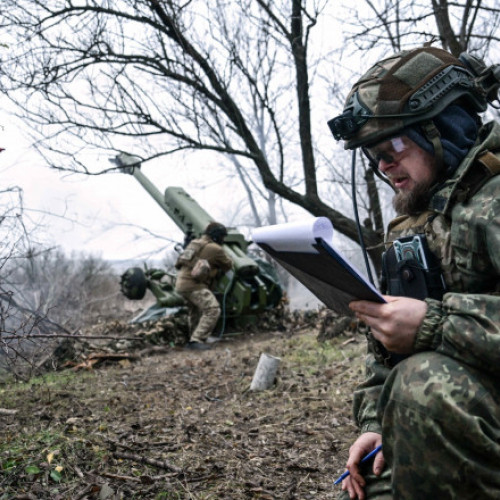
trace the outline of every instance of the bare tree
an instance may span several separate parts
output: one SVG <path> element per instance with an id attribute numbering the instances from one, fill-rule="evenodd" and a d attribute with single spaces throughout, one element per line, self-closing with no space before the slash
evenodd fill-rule
<path id="1" fill-rule="evenodd" d="M 14 258 L 3 259 L 1 269 L 3 278 L 0 284 L 0 370 L 7 369 L 18 377 L 24 378 L 36 373 L 53 356 L 56 345 L 61 344 L 61 339 L 78 338 L 82 328 L 123 314 L 125 299 L 120 292 L 117 277 L 109 263 L 89 255 L 73 255 L 68 257 L 58 249 L 45 249 L 39 248 Z"/>
<path id="2" fill-rule="evenodd" d="M 451 2 L 447 0 L 428 0 L 416 3 L 410 0 L 363 0 L 361 3 L 367 8 L 359 8 L 359 4 L 348 9 L 347 22 L 351 26 L 347 40 L 354 43 L 355 50 L 371 50 L 375 48 L 396 51 L 415 45 L 416 41 L 422 43 L 437 39 L 442 47 L 458 57 L 463 51 L 468 51 L 480 57 L 485 57 L 493 46 L 497 46 L 500 39 L 498 32 L 500 21 L 500 7 L 496 0 L 467 1 Z"/>
<path id="3" fill-rule="evenodd" d="M 131 150 L 145 161 L 189 151 L 204 152 L 204 159 L 228 157 L 254 198 L 261 201 L 269 193 L 300 207 L 314 215 L 329 217 L 338 232 L 358 242 L 358 230 L 342 195 L 338 204 L 327 201 L 333 187 L 325 184 L 327 167 L 333 167 L 341 178 L 346 158 L 337 148 L 335 159 L 317 156 L 318 147 L 327 133 L 325 121 L 317 125 L 313 118 L 324 103 L 311 100 L 317 87 L 324 88 L 321 67 L 334 65 L 332 60 L 320 66 L 321 48 L 315 47 L 316 59 L 310 54 L 319 20 L 335 2 L 324 0 L 243 0 L 203 2 L 199 0 L 89 0 L 77 3 L 71 0 L 3 0 L 3 26 L 14 35 L 1 67 L 4 91 L 14 100 L 43 138 L 39 144 L 52 168 L 69 168 L 90 174 L 101 173 L 84 161 L 80 153 L 92 146 L 106 153 Z M 494 42 L 499 13 L 494 3 L 465 1 L 462 5 L 441 0 L 420 3 L 366 0 L 368 10 L 355 7 L 349 19 L 354 19 L 350 46 L 363 50 L 381 51 L 398 49 L 436 37 L 453 51 L 466 47 L 485 52 Z M 383 224 L 379 199 L 371 174 L 360 173 L 367 178 L 367 194 L 362 201 L 369 217 L 362 232 L 375 268 L 380 270 Z"/>
<path id="4" fill-rule="evenodd" d="M 43 141 L 40 145 L 54 169 L 65 164 L 52 153 L 71 156 L 72 169 L 96 174 L 80 160 L 79 151 L 90 144 L 111 151 L 133 149 L 144 161 L 188 150 L 222 153 L 237 159 L 247 178 L 258 179 L 265 193 L 269 192 L 301 207 L 310 213 L 329 217 L 339 231 L 353 240 L 358 238 L 355 221 L 322 200 L 318 181 L 311 116 L 309 42 L 318 18 L 327 0 L 289 0 L 271 3 L 260 0 L 242 0 L 235 2 L 181 2 L 170 0 L 91 0 L 85 3 L 26 0 L 7 0 L 4 11 L 6 22 L 18 35 L 19 45 L 14 45 L 2 68 L 7 94 L 24 109 L 26 118 L 39 128 Z M 375 259 L 378 263 L 381 228 L 374 230 L 365 229 L 365 237 Z M 321 126 L 327 134 L 326 122 Z"/>
<path id="5" fill-rule="evenodd" d="M 60 336 L 67 337 L 75 335 L 83 327 L 90 323 L 94 324 L 100 319 L 114 317 L 123 310 L 124 299 L 119 289 L 118 280 L 109 263 L 93 256 L 81 255 L 66 256 L 59 250 L 47 247 L 43 242 L 36 240 L 44 221 L 24 206 L 23 191 L 17 185 L 0 190 L 0 372 L 7 370 L 18 378 L 28 378 L 40 367 L 40 363 L 52 355 L 56 343 L 60 341 Z"/>
<path id="6" fill-rule="evenodd" d="M 13 186 L 0 191 L 0 321 L 0 371 L 7 367 L 20 376 L 22 372 L 17 373 L 16 367 L 20 364 L 27 366 L 32 366 L 33 344 L 25 339 L 34 332 L 47 332 L 50 322 L 43 314 L 20 303 L 11 285 L 17 285 L 15 274 L 16 268 L 28 257 L 34 257 L 36 252 L 32 250 L 35 239 L 35 232 L 27 219 L 24 207 L 23 192 L 18 186 Z"/>

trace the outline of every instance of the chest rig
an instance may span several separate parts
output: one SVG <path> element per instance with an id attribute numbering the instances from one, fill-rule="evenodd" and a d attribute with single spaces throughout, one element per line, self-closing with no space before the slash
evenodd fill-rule
<path id="1" fill-rule="evenodd" d="M 449 214 L 452 206 L 456 203 L 466 203 L 491 177 L 500 174 L 500 157 L 488 151 L 478 157 L 470 169 L 451 188 L 445 187 L 445 191 L 449 189 L 446 197 L 434 196 L 429 210 L 417 216 L 401 216 L 393 220 L 388 227 L 385 244 L 386 250 L 383 256 L 383 264 L 381 286 L 383 293 L 395 296 L 404 296 L 423 300 L 430 297 L 440 301 L 446 291 L 464 292 L 457 285 L 459 272 L 456 268 L 451 241 L 451 219 Z M 387 352 L 381 343 L 372 338 L 371 344 L 376 358 L 387 366 L 392 367 L 407 356 Z"/>
<path id="2" fill-rule="evenodd" d="M 438 255 L 430 248 L 428 236 L 432 227 L 432 222 L 437 215 L 430 211 L 424 213 L 417 217 L 404 216 L 397 219 L 390 226 L 386 243 L 388 247 L 383 256 L 383 277 L 381 285 L 384 293 L 395 296 L 403 296 L 423 300 L 428 297 L 440 300 L 447 289 L 441 266 L 442 255 Z M 442 234 L 437 242 L 435 238 L 429 237 L 431 246 L 444 251 L 448 238 L 448 234 Z"/>
<path id="3" fill-rule="evenodd" d="M 454 203 L 466 203 L 491 177 L 500 174 L 500 157 L 487 150 L 475 160 L 471 168 L 450 187 L 445 186 L 431 201 L 431 209 L 417 216 L 401 216 L 393 220 L 389 225 L 385 242 L 386 250 L 383 256 L 383 264 L 381 286 L 384 293 L 396 296 L 404 296 L 418 299 L 433 298 L 440 301 L 447 290 L 454 291 L 457 272 L 454 266 L 454 260 L 450 241 L 451 223 L 449 213 Z M 442 191 L 448 196 L 442 196 Z"/>

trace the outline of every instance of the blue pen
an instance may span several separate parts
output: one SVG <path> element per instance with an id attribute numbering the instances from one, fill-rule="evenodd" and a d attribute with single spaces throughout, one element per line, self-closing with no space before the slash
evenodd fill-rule
<path id="1" fill-rule="evenodd" d="M 382 449 L 382 445 L 379 445 L 372 451 L 365 456 L 361 461 L 361 463 L 363 463 L 369 460 L 377 454 Z M 346 471 L 334 482 L 334 486 L 338 484 L 349 475 L 350 475 L 350 471 Z"/>

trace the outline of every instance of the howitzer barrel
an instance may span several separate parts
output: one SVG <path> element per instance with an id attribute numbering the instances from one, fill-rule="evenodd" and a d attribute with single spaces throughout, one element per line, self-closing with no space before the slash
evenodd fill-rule
<path id="1" fill-rule="evenodd" d="M 212 220 L 208 213 L 201 207 L 181 187 L 171 187 L 167 189 L 164 196 L 158 189 L 143 173 L 137 165 L 125 171 L 135 177 L 143 187 L 153 198 L 158 204 L 185 234 L 191 231 L 197 236 L 201 235 L 204 229 Z"/>
<path id="2" fill-rule="evenodd" d="M 214 221 L 184 189 L 179 187 L 168 187 L 165 192 L 165 204 L 168 208 L 168 213 L 181 230 L 182 229 L 185 233 L 192 231 L 195 237 L 199 237 L 210 222 Z M 253 259 L 249 258 L 245 253 L 248 244 L 241 233 L 230 228 L 222 246 L 233 262 L 236 273 L 242 276 L 253 276 L 257 274 L 259 270 L 258 266 Z"/>
<path id="3" fill-rule="evenodd" d="M 158 189 L 140 170 L 140 163 L 126 168 L 125 172 L 133 175 L 158 204 L 185 234 L 191 234 L 195 237 L 199 237 L 210 222 L 215 221 L 182 187 L 168 187 L 163 195 Z M 255 276 L 259 271 L 258 264 L 245 254 L 248 244 L 243 235 L 233 229 L 229 228 L 223 246 L 228 255 L 233 261 L 235 272 L 239 275 L 245 277 Z"/>
<path id="4" fill-rule="evenodd" d="M 201 235 L 208 224 L 214 220 L 182 187 L 168 187 L 165 191 L 164 202 L 167 208 L 169 215 L 179 228 L 185 233 L 192 232 L 197 238 Z"/>
<path id="5" fill-rule="evenodd" d="M 164 203 L 167 208 L 167 212 L 181 230 L 186 234 L 190 232 L 196 237 L 200 237 L 207 225 L 215 220 L 181 187 L 169 187 L 165 190 Z M 228 228 L 228 233 L 224 241 L 225 245 L 236 245 L 240 247 L 242 251 L 238 256 L 243 257 L 248 246 L 248 243 L 242 234 L 232 228 Z"/>

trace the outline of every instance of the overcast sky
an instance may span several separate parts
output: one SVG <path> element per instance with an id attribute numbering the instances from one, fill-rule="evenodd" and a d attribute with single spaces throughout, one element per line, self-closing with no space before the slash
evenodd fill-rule
<path id="1" fill-rule="evenodd" d="M 171 244 L 168 239 L 179 242 L 183 241 L 183 234 L 133 176 L 117 173 L 111 173 L 95 176 L 62 172 L 44 166 L 43 161 L 30 146 L 30 142 L 18 120 L 5 112 L 0 113 L 0 147 L 6 148 L 0 155 L 0 172 L 3 189 L 14 186 L 22 188 L 27 219 L 37 226 L 34 239 L 52 245 L 60 246 L 66 253 L 85 252 L 111 260 L 151 258 L 163 258 L 167 249 Z M 164 167 L 168 159 L 147 163 L 141 170 L 163 193 L 168 186 L 182 186 L 214 219 L 230 225 L 237 212 L 234 208 L 245 195 L 239 188 L 239 181 L 224 179 L 223 172 L 215 172 L 211 169 L 196 169 L 194 164 Z M 8 103 L 0 99 L 5 111 Z M 159 235 L 168 240 L 157 239 L 152 235 Z M 198 179 L 192 174 L 199 170 Z M 304 212 L 302 217 L 312 217 Z"/>
<path id="2" fill-rule="evenodd" d="M 44 167 L 36 152 L 30 149 L 28 138 L 23 136 L 22 126 L 11 116 L 3 112 L 1 116 L 0 146 L 6 149 L 0 156 L 0 172 L 3 188 L 19 186 L 23 191 L 25 209 L 29 219 L 40 225 L 34 239 L 61 246 L 68 253 L 81 251 L 98 255 L 106 259 L 125 259 L 139 257 L 155 247 L 161 251 L 166 244 L 149 237 L 139 229 L 142 225 L 149 231 L 178 241 L 182 241 L 182 234 L 170 219 L 132 176 L 121 174 L 111 174 L 92 176 L 64 173 Z M 193 195 L 203 196 L 186 177 L 183 169 L 175 169 L 176 177 L 169 182 L 161 176 L 166 170 L 159 165 L 150 167 L 146 165 L 143 172 L 155 182 L 162 193 L 168 185 L 180 185 Z M 204 207 L 210 213 L 211 207 Z"/>

